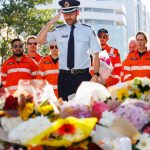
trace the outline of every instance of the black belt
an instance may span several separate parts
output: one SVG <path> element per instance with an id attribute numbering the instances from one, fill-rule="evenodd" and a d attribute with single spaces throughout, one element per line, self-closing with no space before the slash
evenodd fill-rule
<path id="1" fill-rule="evenodd" d="M 60 69 L 59 72 L 59 73 L 64 74 L 70 74 L 75 75 L 84 73 L 89 72 L 89 68 L 85 68 L 87 69 L 78 69 L 64 70 Z"/>

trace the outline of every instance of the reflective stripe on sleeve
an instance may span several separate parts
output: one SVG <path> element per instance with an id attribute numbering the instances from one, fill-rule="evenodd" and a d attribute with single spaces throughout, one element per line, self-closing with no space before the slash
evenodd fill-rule
<path id="1" fill-rule="evenodd" d="M 37 71 L 35 71 L 30 74 L 33 76 L 37 75 Z"/>
<path id="2" fill-rule="evenodd" d="M 57 70 L 49 70 L 45 71 L 45 75 L 52 74 L 60 73 L 59 72 L 58 68 Z"/>
<path id="3" fill-rule="evenodd" d="M 111 75 L 111 77 L 115 78 L 120 79 L 120 76 L 118 75 Z"/>
<path id="4" fill-rule="evenodd" d="M 124 66 L 124 70 L 130 71 L 137 70 L 150 70 L 150 66 L 134 66 L 128 67 L 130 66 Z"/>
<path id="5" fill-rule="evenodd" d="M 132 74 L 128 74 L 124 76 L 124 80 L 128 79 L 131 75 Z"/>
<path id="6" fill-rule="evenodd" d="M 31 73 L 31 70 L 26 68 L 16 68 L 14 69 L 10 69 L 6 72 L 9 74 L 9 73 L 22 72 Z"/>
<path id="7" fill-rule="evenodd" d="M 38 71 L 37 74 L 38 75 L 44 76 L 44 72 L 40 71 Z"/>
<path id="8" fill-rule="evenodd" d="M 122 66 L 121 63 L 117 63 L 113 66 L 116 67 L 121 67 Z"/>
<path id="9" fill-rule="evenodd" d="M 3 73 L 1 73 L 2 78 L 3 77 L 7 77 L 7 74 Z"/>

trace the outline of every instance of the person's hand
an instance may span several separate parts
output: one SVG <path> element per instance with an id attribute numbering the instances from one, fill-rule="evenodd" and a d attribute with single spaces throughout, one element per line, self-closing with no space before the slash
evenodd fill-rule
<path id="1" fill-rule="evenodd" d="M 90 81 L 93 82 L 98 82 L 98 76 L 97 75 L 93 75 Z"/>
<path id="2" fill-rule="evenodd" d="M 50 20 L 50 21 L 53 25 L 60 17 L 62 13 L 62 11 L 60 11 L 57 15 Z"/>

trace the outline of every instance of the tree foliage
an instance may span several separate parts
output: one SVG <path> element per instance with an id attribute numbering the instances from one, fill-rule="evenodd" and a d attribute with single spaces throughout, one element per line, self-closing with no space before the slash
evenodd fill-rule
<path id="1" fill-rule="evenodd" d="M 36 1 L 30 0 L 0 0 L 0 55 L 5 58 L 8 57 L 9 53 L 8 49 L 10 48 L 9 44 L 12 37 L 16 37 L 21 35 L 24 37 L 25 37 L 29 35 L 37 35 L 37 34 L 40 30 L 50 19 L 52 15 L 53 11 L 49 9 L 45 10 L 39 9 L 38 10 L 36 6 L 40 4 L 44 4 L 51 3 L 51 0 L 34 0 Z"/>

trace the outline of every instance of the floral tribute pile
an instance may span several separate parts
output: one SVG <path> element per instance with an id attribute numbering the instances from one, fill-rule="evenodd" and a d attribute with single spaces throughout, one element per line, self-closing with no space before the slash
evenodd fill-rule
<path id="1" fill-rule="evenodd" d="M 135 79 L 126 85 L 124 85 L 131 89 L 139 89 L 140 97 L 135 96 L 131 98 L 129 94 L 121 98 L 117 97 L 120 86 L 115 94 L 116 97 L 114 98 L 114 92 L 117 88 L 116 87 L 110 92 L 103 86 L 97 83 L 83 82 L 79 88 L 74 98 L 68 102 L 64 102 L 57 100 L 52 89 L 52 86 L 48 85 L 47 82 L 41 80 L 31 81 L 20 81 L 19 84 L 18 91 L 12 95 L 6 92 L 1 96 L 0 103 L 0 149 L 5 150 L 48 150 L 108 150 L 149 150 L 150 144 L 150 105 L 148 97 L 144 95 L 149 94 L 149 80 L 144 84 L 145 79 Z M 37 88 L 36 84 L 41 84 Z"/>

